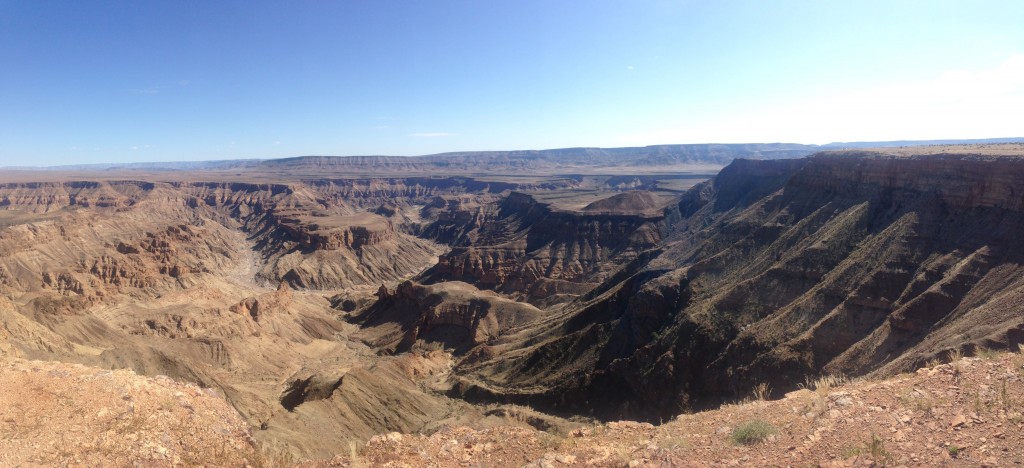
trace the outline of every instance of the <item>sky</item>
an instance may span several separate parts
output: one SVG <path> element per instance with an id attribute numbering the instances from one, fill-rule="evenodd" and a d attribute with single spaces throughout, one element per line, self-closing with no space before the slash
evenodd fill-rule
<path id="1" fill-rule="evenodd" d="M 625 0 L 408 1 L 386 0 L 313 1 L 98 1 L 0 0 L 0 166 L 266 158 L 306 155 L 415 155 L 454 151 L 536 149 L 587 146 L 609 147 L 712 142 L 786 142 L 820 144 L 836 141 L 1024 137 L 1024 1 L 948 0 Z"/>

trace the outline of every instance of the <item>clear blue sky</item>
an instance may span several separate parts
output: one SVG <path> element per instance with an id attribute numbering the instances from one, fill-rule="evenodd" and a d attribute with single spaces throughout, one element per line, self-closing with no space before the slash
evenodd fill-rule
<path id="1" fill-rule="evenodd" d="M 417 154 L 465 150 L 530 149 L 576 146 L 625 146 L 689 142 L 790 141 L 804 143 L 876 139 L 969 138 L 1024 135 L 1024 1 L 864 1 L 601 0 L 260 2 L 256 1 L 94 1 L 0 0 L 0 166 L 111 162 L 285 157 L 294 155 Z"/>

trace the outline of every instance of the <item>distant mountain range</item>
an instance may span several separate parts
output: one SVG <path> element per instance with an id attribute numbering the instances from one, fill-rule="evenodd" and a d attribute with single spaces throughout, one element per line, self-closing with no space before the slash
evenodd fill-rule
<path id="1" fill-rule="evenodd" d="M 316 171 L 374 173 L 416 172 L 427 173 L 491 173 L 516 171 L 530 173 L 560 171 L 628 170 L 709 166 L 725 166 L 735 159 L 781 159 L 802 157 L 818 151 L 832 149 L 962 144 L 1022 143 L 1024 138 L 993 138 L 993 139 L 853 142 L 837 142 L 824 145 L 809 145 L 786 143 L 715 144 L 686 144 L 612 148 L 568 148 L 540 150 L 456 152 L 419 156 L 308 156 L 262 160 L 258 159 L 86 164 L 43 167 L 7 167 L 3 169 L 36 169 L 82 171 L 106 171 L 119 170 L 164 171 L 229 170 Z"/>

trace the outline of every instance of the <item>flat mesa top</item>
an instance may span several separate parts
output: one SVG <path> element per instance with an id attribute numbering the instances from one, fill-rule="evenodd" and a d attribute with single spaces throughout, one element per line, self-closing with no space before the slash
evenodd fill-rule
<path id="1" fill-rule="evenodd" d="M 881 155 L 898 156 L 934 156 L 951 155 L 974 156 L 1018 158 L 1024 158 L 1024 143 L 993 143 L 989 144 L 947 144 L 912 146 L 887 147 L 832 150 L 821 152 L 831 155 L 874 153 Z"/>
<path id="2" fill-rule="evenodd" d="M 387 229 L 388 220 L 382 216 L 372 213 L 364 212 L 351 215 L 316 215 L 300 216 L 301 221 L 317 227 L 317 232 L 324 232 L 345 229 L 356 226 L 364 227 L 371 230 L 377 231 Z"/>
<path id="3" fill-rule="evenodd" d="M 311 231 L 318 232 L 326 232 L 336 230 L 341 230 L 356 226 L 364 227 L 370 230 L 385 230 L 388 226 L 387 218 L 373 213 L 367 212 L 345 215 L 318 212 L 308 213 L 303 210 L 279 210 L 278 214 L 284 222 L 309 226 Z"/>

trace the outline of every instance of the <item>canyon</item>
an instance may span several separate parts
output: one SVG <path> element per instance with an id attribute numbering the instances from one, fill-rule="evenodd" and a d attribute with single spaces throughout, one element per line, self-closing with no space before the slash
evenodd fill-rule
<path id="1" fill-rule="evenodd" d="M 383 433 L 432 434 L 462 425 L 482 432 L 509 425 L 558 433 L 617 419 L 655 423 L 740 400 L 762 387 L 765 398 L 777 399 L 822 376 L 879 379 L 899 377 L 955 353 L 1016 349 L 1024 340 L 1024 145 L 988 143 L 821 151 L 800 145 L 699 145 L 438 155 L 419 158 L 369 157 L 311 157 L 212 164 L 201 169 L 149 167 L 0 172 L 0 356 L 22 367 L 22 360 L 58 361 L 167 378 L 216 392 L 239 413 L 261 451 L 299 459 L 330 460 Z"/>

